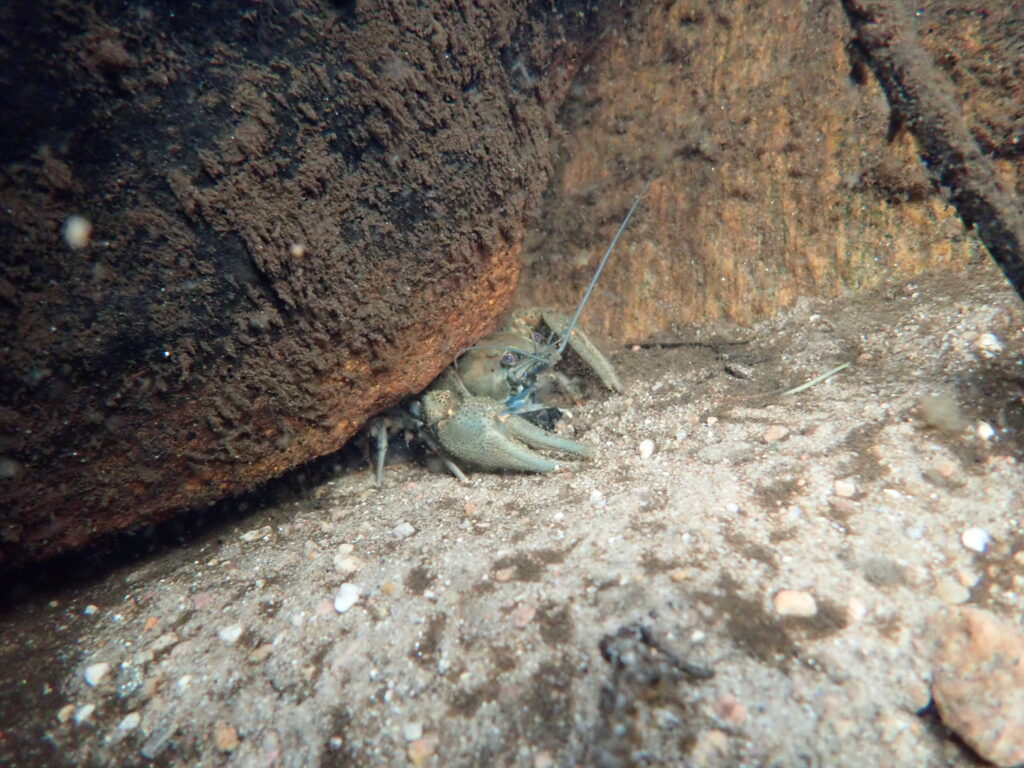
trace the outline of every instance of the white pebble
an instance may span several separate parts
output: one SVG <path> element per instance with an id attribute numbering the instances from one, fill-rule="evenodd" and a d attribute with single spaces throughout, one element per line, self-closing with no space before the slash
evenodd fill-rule
<path id="1" fill-rule="evenodd" d="M 357 585 L 350 583 L 343 583 L 340 587 L 334 599 L 334 608 L 339 614 L 343 614 L 355 605 L 358 601 L 360 597 L 361 591 Z"/>
<path id="2" fill-rule="evenodd" d="M 725 509 L 728 513 L 733 514 L 738 514 L 741 509 L 740 505 L 733 502 L 725 504 Z"/>
<path id="3" fill-rule="evenodd" d="M 56 716 L 58 721 L 65 724 L 72 716 L 75 710 L 75 704 L 67 704 L 61 707 Z"/>
<path id="4" fill-rule="evenodd" d="M 340 552 L 335 555 L 333 560 L 336 571 L 341 574 L 346 576 L 351 574 L 358 570 L 362 565 L 362 561 L 358 556 L 352 555 L 342 555 Z"/>
<path id="5" fill-rule="evenodd" d="M 975 552 L 983 553 L 986 549 L 990 541 L 990 536 L 984 529 L 973 527 L 964 531 L 961 536 L 961 541 L 964 547 Z"/>
<path id="6" fill-rule="evenodd" d="M 218 635 L 225 643 L 234 644 L 241 636 L 244 630 L 243 626 L 240 624 L 234 624 L 222 628 L 219 630 Z"/>
<path id="7" fill-rule="evenodd" d="M 977 427 L 977 433 L 980 439 L 988 441 L 992 439 L 996 434 L 995 430 L 991 425 L 984 421 L 979 421 Z"/>
<path id="8" fill-rule="evenodd" d="M 405 539 L 410 537 L 416 533 L 415 529 L 411 523 L 407 522 L 402 522 L 392 529 L 392 535 L 399 539 Z"/>
<path id="9" fill-rule="evenodd" d="M 675 436 L 675 440 L 681 442 L 686 440 L 687 436 L 687 431 L 681 429 L 676 432 Z"/>
<path id="10" fill-rule="evenodd" d="M 948 604 L 961 604 L 967 602 L 970 597 L 970 591 L 951 577 L 945 577 L 937 583 L 935 591 L 937 596 L 944 602 Z"/>
<path id="11" fill-rule="evenodd" d="M 1004 346 L 1000 339 L 994 333 L 984 333 L 979 336 L 975 342 L 976 348 L 981 352 L 983 356 L 990 358 L 997 356 L 1003 350 Z"/>
<path id="12" fill-rule="evenodd" d="M 836 479 L 834 485 L 834 492 L 836 496 L 843 498 L 850 498 L 856 494 L 856 484 L 852 478 L 846 478 L 844 479 Z"/>
<path id="13" fill-rule="evenodd" d="M 94 687 L 100 683 L 110 671 L 110 665 L 105 662 L 100 662 L 89 665 L 84 671 L 83 677 L 88 685 Z"/>
<path id="14" fill-rule="evenodd" d="M 805 618 L 815 616 L 817 612 L 816 601 L 811 593 L 794 590 L 781 590 L 774 596 L 773 603 L 776 613 L 781 616 L 803 617 Z"/>
<path id="15" fill-rule="evenodd" d="M 590 498 L 590 502 L 596 506 L 602 507 L 605 505 L 604 494 L 599 489 L 595 489 L 591 491 Z"/>
<path id="16" fill-rule="evenodd" d="M 403 735 L 406 741 L 411 742 L 421 738 L 423 734 L 423 726 L 421 722 L 409 722 L 404 725 L 403 730 Z"/>
<path id="17" fill-rule="evenodd" d="M 655 450 L 655 444 L 653 440 L 649 439 L 645 439 L 639 444 L 638 451 L 640 458 L 645 460 L 651 457 Z"/>
<path id="18" fill-rule="evenodd" d="M 83 216 L 75 214 L 66 218 L 62 225 L 61 232 L 64 241 L 68 247 L 75 249 L 80 249 L 86 247 L 89 243 L 92 230 L 92 225 L 90 221 Z"/>
<path id="19" fill-rule="evenodd" d="M 92 604 L 88 604 L 83 610 L 84 615 L 93 615 L 99 612 L 99 607 Z"/>
<path id="20" fill-rule="evenodd" d="M 131 712 L 122 719 L 116 728 L 122 732 L 127 732 L 135 729 L 141 723 L 141 716 L 139 712 Z"/>
<path id="21" fill-rule="evenodd" d="M 76 724 L 80 724 L 89 720 L 94 712 L 96 708 L 94 704 L 86 704 L 76 710 L 73 716 L 73 719 Z"/>

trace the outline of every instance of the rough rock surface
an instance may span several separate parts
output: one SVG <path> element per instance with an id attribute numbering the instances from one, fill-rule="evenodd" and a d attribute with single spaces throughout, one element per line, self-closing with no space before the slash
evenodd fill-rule
<path id="1" fill-rule="evenodd" d="M 0 7 L 0 108 L 6 127 L 0 160 L 0 567 L 82 544 L 105 532 L 148 521 L 243 490 L 343 444 L 368 417 L 423 387 L 463 348 L 487 331 L 514 289 L 525 218 L 544 190 L 549 169 L 548 136 L 579 50 L 609 18 L 598 3 L 560 5 L 495 2 L 437 5 L 404 0 L 162 4 L 70 3 L 53 0 Z"/>
<path id="2" fill-rule="evenodd" d="M 648 209 L 612 263 L 587 313 L 591 326 L 622 342 L 673 338 L 686 324 L 724 318 L 745 322 L 789 306 L 801 295 L 831 296 L 896 276 L 956 269 L 982 250 L 921 160 L 921 145 L 906 125 L 912 116 L 892 111 L 882 87 L 854 43 L 850 20 L 839 2 L 679 2 L 640 5 L 627 24 L 611 28 L 576 80 L 560 117 L 565 130 L 558 143 L 555 187 L 543 204 L 542 224 L 527 245 L 516 303 L 573 306 L 637 188 L 653 177 Z M 1017 210 L 1024 193 L 1024 116 L 1019 108 L 1024 98 L 1024 18 L 1017 3 L 915 2 L 904 37 L 921 39 L 912 63 L 932 81 L 950 81 L 965 115 L 947 115 L 971 133 L 1008 189 L 1016 189 Z"/>
<path id="3" fill-rule="evenodd" d="M 932 694 L 942 720 L 981 756 L 995 765 L 1010 768 L 1024 763 L 1024 631 L 986 610 L 970 607 L 956 607 L 942 610 L 929 620 L 926 643 L 932 666 Z"/>

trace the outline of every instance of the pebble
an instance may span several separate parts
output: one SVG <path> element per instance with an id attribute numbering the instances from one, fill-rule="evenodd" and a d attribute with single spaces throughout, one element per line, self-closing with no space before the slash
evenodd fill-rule
<path id="1" fill-rule="evenodd" d="M 593 489 L 590 494 L 590 502 L 596 506 L 602 507 L 605 506 L 605 502 L 604 495 L 599 489 Z"/>
<path id="2" fill-rule="evenodd" d="M 981 757 L 998 766 L 1009 767 L 1024 763 L 1024 632 L 1007 621 L 986 610 L 970 606 L 958 606 L 943 609 L 929 617 L 925 651 L 932 664 L 932 694 L 943 723 L 954 731 Z"/>
<path id="3" fill-rule="evenodd" d="M 154 653 L 158 653 L 178 643 L 179 639 L 178 635 L 173 632 L 168 632 L 159 636 L 150 644 L 149 648 Z"/>
<path id="4" fill-rule="evenodd" d="M 724 695 L 715 703 L 714 707 L 715 715 L 722 721 L 734 726 L 741 726 L 747 721 L 747 711 L 745 707 L 733 694 L 729 693 Z"/>
<path id="5" fill-rule="evenodd" d="M 76 724 L 81 724 L 89 720 L 97 707 L 95 705 L 90 703 L 82 706 L 74 712 L 73 719 Z"/>
<path id="6" fill-rule="evenodd" d="M 117 729 L 122 732 L 126 732 L 134 730 L 141 722 L 141 715 L 138 711 L 127 714 L 119 723 Z"/>
<path id="7" fill-rule="evenodd" d="M 99 612 L 100 608 L 93 604 L 88 604 L 83 610 L 84 615 L 93 615 Z"/>
<path id="8" fill-rule="evenodd" d="M 849 623 L 854 624 L 864 619 L 867 614 L 867 606 L 858 598 L 852 597 L 847 601 L 846 612 L 846 616 Z"/>
<path id="9" fill-rule="evenodd" d="M 781 590 L 773 597 L 773 603 L 776 613 L 781 616 L 800 617 L 805 618 L 815 616 L 817 612 L 816 601 L 811 593 L 794 590 Z"/>
<path id="10" fill-rule="evenodd" d="M 59 722 L 66 723 L 72 716 L 75 710 L 76 706 L 75 704 L 67 704 L 58 710 L 56 717 Z"/>
<path id="11" fill-rule="evenodd" d="M 967 602 L 970 597 L 970 591 L 952 577 L 945 577 L 937 583 L 935 590 L 937 596 L 946 603 L 952 605 L 961 604 Z"/>
<path id="12" fill-rule="evenodd" d="M 546 750 L 541 750 L 534 755 L 533 760 L 533 768 L 553 768 L 557 765 L 556 760 L 552 753 Z"/>
<path id="13" fill-rule="evenodd" d="M 850 498 L 855 495 L 857 490 L 855 482 L 852 478 L 846 478 L 844 479 L 836 479 L 834 483 L 834 491 L 835 495 L 844 498 Z"/>
<path id="14" fill-rule="evenodd" d="M 990 536 L 984 529 L 973 527 L 965 530 L 961 535 L 961 541 L 964 547 L 970 550 L 981 553 L 985 552 L 986 548 L 990 541 Z"/>
<path id="15" fill-rule="evenodd" d="M 394 537 L 400 539 L 405 539 L 410 537 L 416 533 L 415 529 L 411 523 L 407 522 L 402 522 L 394 527 L 391 532 Z"/>
<path id="16" fill-rule="evenodd" d="M 407 750 L 408 757 L 414 768 L 420 768 L 425 765 L 434 754 L 438 744 L 438 736 L 435 734 L 429 734 L 409 743 Z"/>
<path id="17" fill-rule="evenodd" d="M 89 244 L 92 231 L 92 224 L 88 218 L 78 214 L 74 214 L 67 217 L 62 224 L 61 231 L 62 237 L 66 245 L 73 249 L 78 249 L 85 248 Z"/>
<path id="18" fill-rule="evenodd" d="M 421 738 L 423 734 L 423 725 L 421 722 L 414 721 L 406 723 L 403 727 L 403 735 L 406 741 L 409 742 L 415 741 Z"/>
<path id="19" fill-rule="evenodd" d="M 216 748 L 222 752 L 232 752 L 238 747 L 240 742 L 236 728 L 220 720 L 215 726 L 214 733 L 214 739 Z"/>
<path id="20" fill-rule="evenodd" d="M 335 555 L 333 560 L 336 571 L 343 575 L 348 575 L 356 572 L 363 564 L 362 560 L 358 556 L 349 554 L 344 556 L 340 552 Z"/>
<path id="21" fill-rule="evenodd" d="M 645 460 L 651 457 L 655 450 L 655 444 L 653 440 L 649 439 L 641 441 L 638 448 L 638 453 L 641 459 Z"/>
<path id="22" fill-rule="evenodd" d="M 729 746 L 729 737 L 724 731 L 716 729 L 702 731 L 698 736 L 690 753 L 693 766 L 701 768 L 724 765 L 728 764 Z"/>
<path id="23" fill-rule="evenodd" d="M 978 437 L 986 441 L 991 440 L 996 434 L 995 429 L 988 423 L 984 421 L 979 421 L 976 430 Z"/>
<path id="24" fill-rule="evenodd" d="M 89 686 L 94 687 L 100 684 L 110 671 L 110 665 L 105 662 L 100 662 L 89 665 L 85 669 L 83 675 L 86 682 Z"/>
<path id="25" fill-rule="evenodd" d="M 724 367 L 725 371 L 736 378 L 747 380 L 751 379 L 753 375 L 753 370 L 749 367 L 740 363 L 732 362 L 726 364 Z"/>
<path id="26" fill-rule="evenodd" d="M 981 352 L 983 356 L 990 358 L 997 356 L 1003 350 L 1004 346 L 1001 340 L 994 333 L 983 333 L 976 339 L 975 344 L 976 348 Z"/>
<path id="27" fill-rule="evenodd" d="M 705 423 L 708 426 L 713 426 L 717 424 L 719 420 L 716 416 L 707 416 Z"/>
<path id="28" fill-rule="evenodd" d="M 530 624 L 535 617 L 537 612 L 535 607 L 528 605 L 521 605 L 512 612 L 512 622 L 515 627 L 519 628 L 523 628 Z"/>
<path id="29" fill-rule="evenodd" d="M 359 587 L 352 583 L 343 583 L 340 587 L 334 599 L 334 608 L 340 614 L 345 613 L 357 603 L 360 597 L 361 591 Z"/>
<path id="30" fill-rule="evenodd" d="M 773 425 L 766 430 L 763 436 L 764 443 L 770 443 L 780 441 L 789 435 L 789 429 L 780 425 Z"/>
<path id="31" fill-rule="evenodd" d="M 218 635 L 222 641 L 230 645 L 238 641 L 244 630 L 243 626 L 240 624 L 234 624 L 222 628 L 218 631 Z"/>

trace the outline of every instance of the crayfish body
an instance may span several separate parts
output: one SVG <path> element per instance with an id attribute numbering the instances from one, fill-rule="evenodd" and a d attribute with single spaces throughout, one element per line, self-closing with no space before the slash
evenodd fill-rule
<path id="1" fill-rule="evenodd" d="M 523 416 L 549 408 L 538 399 L 549 378 L 566 381 L 554 370 L 569 346 L 610 391 L 621 392 L 623 387 L 611 363 L 577 325 L 578 318 L 610 254 L 646 190 L 646 185 L 637 197 L 607 249 L 573 317 L 548 309 L 515 310 L 501 329 L 461 353 L 407 409 L 396 408 L 370 422 L 369 431 L 377 443 L 376 484 L 381 486 L 389 426 L 417 434 L 459 480 L 467 481 L 456 460 L 467 462 L 484 469 L 548 473 L 561 465 L 535 451 L 545 449 L 584 458 L 592 453 L 586 446 L 543 429 Z"/>

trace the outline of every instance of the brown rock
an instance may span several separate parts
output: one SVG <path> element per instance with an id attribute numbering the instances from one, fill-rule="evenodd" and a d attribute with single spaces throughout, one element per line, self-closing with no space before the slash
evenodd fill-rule
<path id="1" fill-rule="evenodd" d="M 154 37 L 149 17 L 123 7 L 44 3 L 26 6 L 19 22 L 33 31 L 2 52 L 13 131 L 0 150 L 0 326 L 0 569 L 83 544 L 105 533 L 221 499 L 342 446 L 367 418 L 422 388 L 462 349 L 484 334 L 507 304 L 516 281 L 524 221 L 547 185 L 549 131 L 568 85 L 576 52 L 600 31 L 601 7 L 582 17 L 520 2 L 492 4 L 471 14 L 399 0 L 314 5 L 278 21 L 236 7 L 191 6 L 175 15 L 176 34 Z M 74 213 L 93 224 L 89 245 L 71 252 L 60 240 L 59 225 Z M 116 29 L 116 45 L 96 46 L 97 32 Z"/>
<path id="2" fill-rule="evenodd" d="M 971 607 L 957 607 L 940 610 L 930 618 L 926 638 L 927 651 L 932 665 L 932 694 L 942 720 L 982 757 L 998 766 L 1015 766 L 1024 762 L 1024 632 L 987 610 Z"/>

